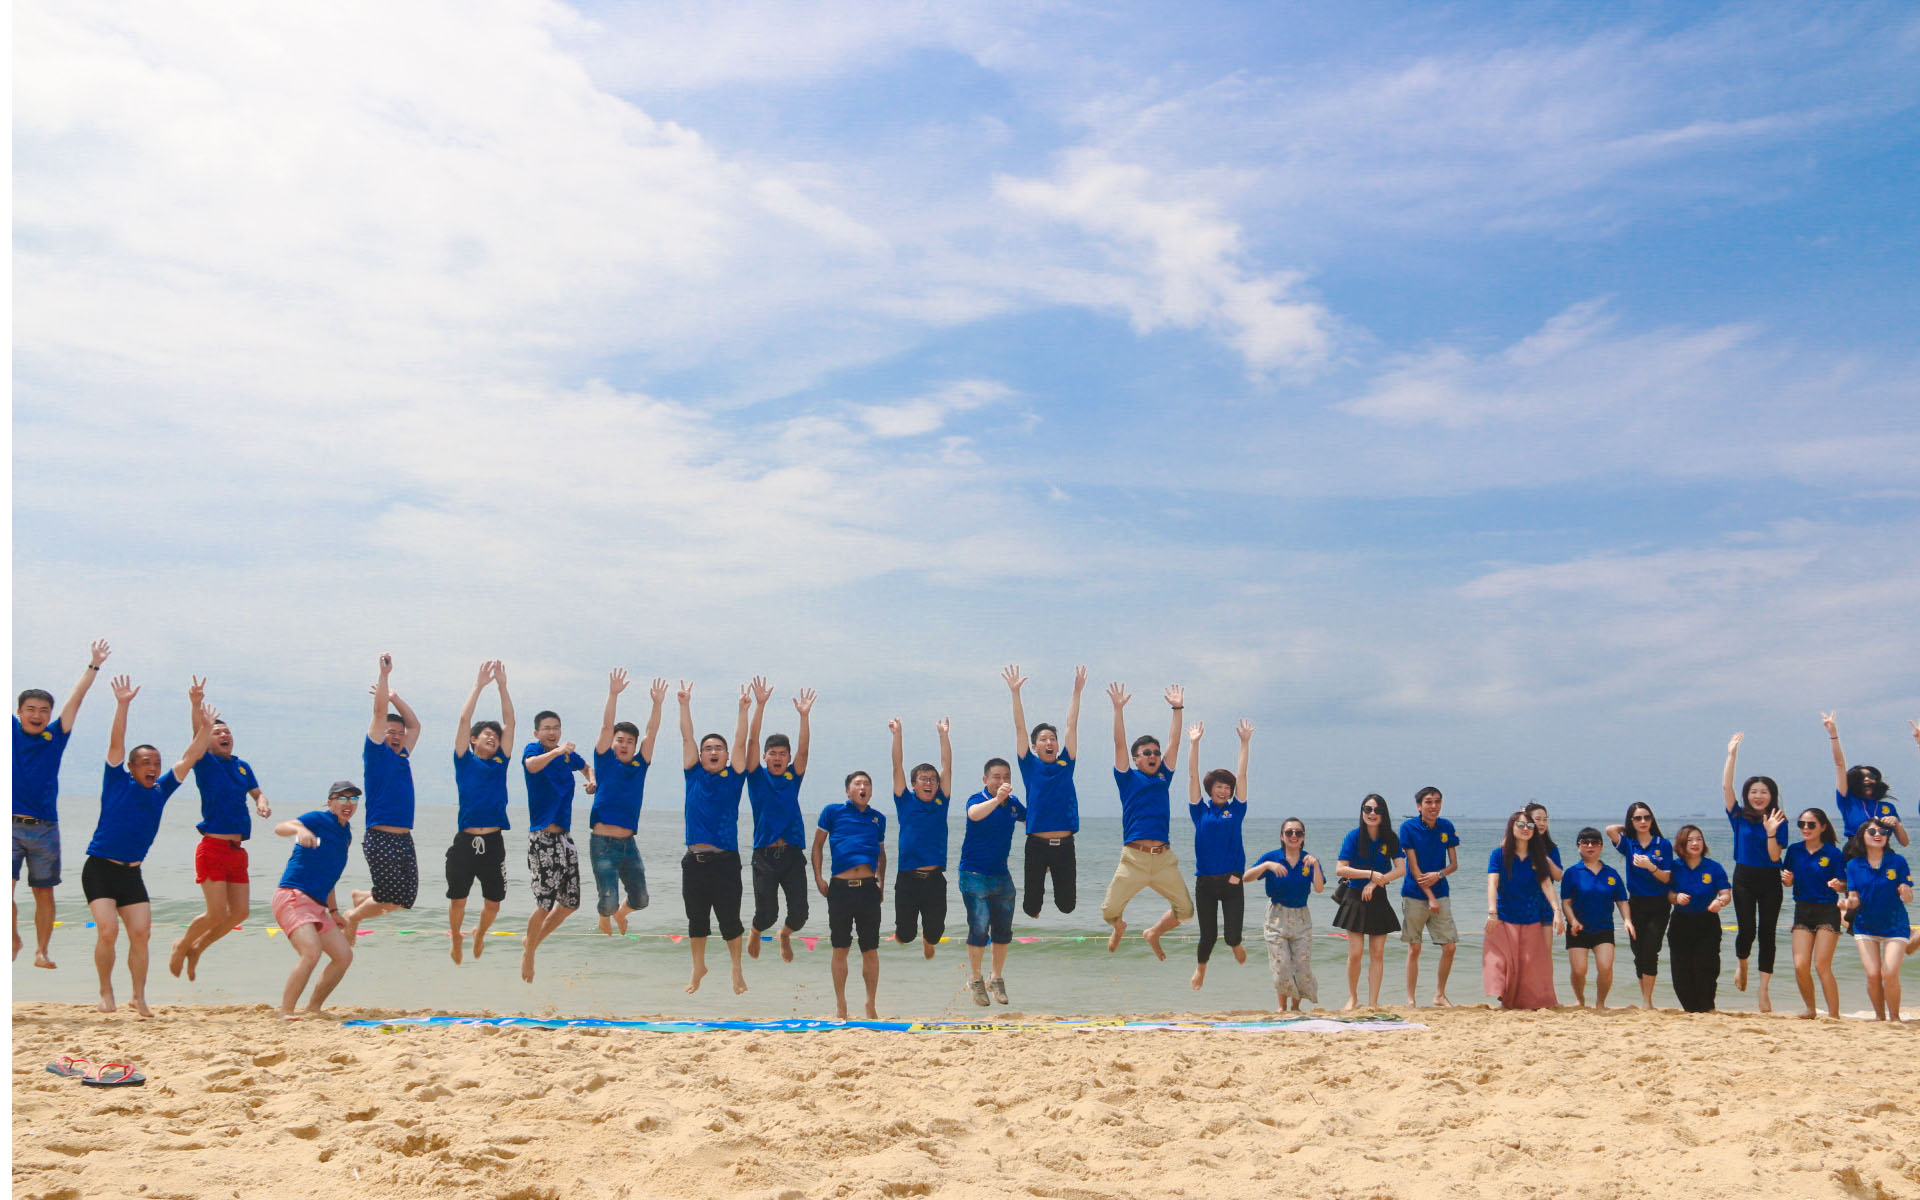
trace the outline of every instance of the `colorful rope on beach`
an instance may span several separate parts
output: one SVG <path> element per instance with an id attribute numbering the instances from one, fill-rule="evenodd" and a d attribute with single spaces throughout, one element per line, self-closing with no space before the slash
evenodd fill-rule
<path id="1" fill-rule="evenodd" d="M 1123 1031 L 1265 1033 L 1419 1032 L 1428 1026 L 1406 1021 L 1388 1013 L 1341 1015 L 1246 1021 L 1157 1020 L 1101 1019 L 1003 1022 L 826 1020 L 813 1019 L 743 1020 L 623 1020 L 590 1018 L 482 1017 L 440 1015 L 424 1017 L 348 1020 L 343 1027 L 377 1028 L 384 1033 L 397 1033 L 404 1028 L 476 1026 L 552 1029 L 607 1029 L 667 1033 L 714 1032 L 790 1033 L 831 1032 L 857 1029 L 884 1032 L 982 1034 L 986 1033 L 1076 1031 L 1087 1032 Z"/>

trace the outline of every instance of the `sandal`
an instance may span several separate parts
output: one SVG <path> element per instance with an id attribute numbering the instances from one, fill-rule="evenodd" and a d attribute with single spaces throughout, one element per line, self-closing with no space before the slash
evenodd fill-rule
<path id="1" fill-rule="evenodd" d="M 146 1081 L 145 1076 L 135 1071 L 131 1063 L 117 1062 L 103 1065 L 81 1079 L 81 1083 L 86 1086 L 105 1087 L 143 1086 Z"/>
<path id="2" fill-rule="evenodd" d="M 47 1071 L 63 1078 L 84 1077 L 93 1064 L 83 1057 L 64 1055 L 57 1062 L 46 1065 Z"/>
<path id="3" fill-rule="evenodd" d="M 970 981 L 971 992 L 974 1003 L 979 1006 L 988 1006 L 990 1002 L 985 981 L 979 978 L 975 978 Z"/>

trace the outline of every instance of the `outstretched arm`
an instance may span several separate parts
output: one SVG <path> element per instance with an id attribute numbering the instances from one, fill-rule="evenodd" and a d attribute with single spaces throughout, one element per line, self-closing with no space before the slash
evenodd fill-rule
<path id="1" fill-rule="evenodd" d="M 1196 723 L 1187 730 L 1187 736 L 1189 743 L 1189 806 L 1197 806 L 1203 803 L 1203 798 L 1199 768 L 1199 748 L 1204 732 L 1203 723 Z"/>
<path id="2" fill-rule="evenodd" d="M 698 751 L 691 712 L 691 694 L 692 684 L 683 680 L 679 685 L 677 696 L 679 711 L 679 722 L 683 745 L 683 769 L 691 769 L 698 761 Z"/>
<path id="3" fill-rule="evenodd" d="M 749 711 L 752 704 L 752 696 L 748 686 L 742 685 L 730 762 L 735 772 L 744 772 L 746 765 L 750 715 Z"/>
<path id="4" fill-rule="evenodd" d="M 1113 705 L 1113 733 L 1115 770 L 1125 772 L 1129 767 L 1129 758 L 1127 752 L 1124 718 L 1124 706 L 1131 698 L 1120 682 L 1112 682 L 1107 691 Z"/>
<path id="5" fill-rule="evenodd" d="M 953 794 L 953 758 L 949 732 L 950 720 L 944 717 L 936 723 L 940 746 L 940 763 L 941 767 L 940 790 L 950 798 Z"/>
<path id="6" fill-rule="evenodd" d="M 1074 684 L 1066 717 L 1062 743 L 1068 759 L 1078 761 L 1077 739 L 1077 732 L 1081 709 L 1081 700 L 1087 677 L 1087 669 L 1083 664 L 1075 668 Z"/>
<path id="7" fill-rule="evenodd" d="M 404 729 L 403 736 L 403 748 L 410 753 L 417 743 L 422 731 L 422 726 L 416 713 L 397 692 L 389 690 L 388 697 L 389 702 L 402 719 Z"/>
<path id="8" fill-rule="evenodd" d="M 190 722 L 189 741 L 198 732 L 203 719 L 201 710 L 205 702 L 205 688 L 206 680 L 202 677 L 190 676 L 190 685 L 188 693 Z"/>
<path id="9" fill-rule="evenodd" d="M 794 699 L 799 721 L 796 745 L 792 769 L 796 775 L 805 776 L 809 759 L 810 741 L 810 712 L 818 696 L 812 688 L 803 689 Z"/>
<path id="10" fill-rule="evenodd" d="M 745 741 L 744 771 L 752 771 L 760 765 L 760 746 L 765 706 L 773 693 L 771 686 L 763 676 L 755 676 L 750 686 L 753 702 L 749 728 Z"/>
<path id="11" fill-rule="evenodd" d="M 609 673 L 609 689 L 603 712 L 603 721 L 595 746 L 595 754 L 603 754 L 610 751 L 614 735 L 614 727 L 617 722 L 618 697 L 628 686 L 628 672 L 617 668 Z M 656 704 L 655 714 L 657 719 L 658 708 Z"/>
<path id="12" fill-rule="evenodd" d="M 99 639 L 90 644 L 90 663 L 81 673 L 59 715 L 58 720 L 63 732 L 70 734 L 74 728 L 79 711 L 86 696 L 99 673 L 100 667 L 111 653 L 107 640 Z"/>
<path id="13" fill-rule="evenodd" d="M 1163 768 L 1170 773 L 1176 769 L 1180 748 L 1180 737 L 1183 720 L 1184 700 L 1184 689 L 1178 685 L 1169 685 L 1164 694 L 1171 708 L 1171 725 L 1166 746 L 1163 753 Z"/>
<path id="14" fill-rule="evenodd" d="M 640 758 L 650 766 L 652 764 L 656 741 L 663 714 L 663 703 L 668 691 L 667 680 L 657 677 L 650 684 L 649 693 L 651 704 L 649 717 L 638 752 Z"/>
<path id="15" fill-rule="evenodd" d="M 463 708 L 455 730 L 456 743 L 454 753 L 456 759 L 469 752 L 470 738 L 469 732 L 472 726 L 480 693 L 493 677 L 494 663 L 490 660 L 481 664 L 473 686 Z"/>
<path id="16" fill-rule="evenodd" d="M 199 728 L 180 759 L 173 767 L 174 778 L 183 784 L 192 769 L 209 748 L 213 737 L 213 724 L 219 713 L 211 706 L 202 704 Z"/>
<path id="17" fill-rule="evenodd" d="M 1822 722 L 1829 736 L 1831 750 L 1836 776 L 1836 791 L 1844 795 L 1848 791 L 1846 759 L 1838 731 L 1834 712 L 1829 712 L 1822 715 Z M 1920 732 L 1916 732 L 1916 738 L 1920 741 Z"/>
<path id="18" fill-rule="evenodd" d="M 106 761 L 109 766 L 120 766 L 126 759 L 125 735 L 130 704 L 140 689 L 131 683 L 130 677 L 122 675 L 113 678 L 110 685 L 116 700 L 116 711 L 111 725 L 108 751 Z"/>
<path id="19" fill-rule="evenodd" d="M 517 744 L 515 715 L 506 680 L 503 661 L 495 660 L 493 666 L 493 676 L 499 697 L 504 744 L 509 758 Z"/>
<path id="20" fill-rule="evenodd" d="M 391 654 L 384 653 L 379 656 L 376 683 L 372 689 L 373 703 L 371 720 L 367 740 L 378 743 L 384 740 L 387 728 L 390 703 L 390 674 L 392 666 Z"/>
<path id="21" fill-rule="evenodd" d="M 1735 789 L 1735 781 L 1738 749 L 1744 734 L 1736 732 L 1728 742 L 1727 755 L 1723 771 L 1723 797 L 1726 810 L 1733 811 L 1739 803 Z"/>
<path id="22" fill-rule="evenodd" d="M 1239 799 L 1244 803 L 1248 800 L 1249 792 L 1248 776 L 1250 756 L 1250 741 L 1254 728 L 1250 721 L 1242 719 L 1235 728 L 1240 741 L 1236 776 L 1239 788 Z"/>
<path id="23" fill-rule="evenodd" d="M 1009 665 L 1002 671 L 1002 676 L 1009 686 L 1011 695 L 1012 714 L 1016 732 L 1015 762 L 1029 752 L 1028 728 L 1022 700 L 1021 688 L 1027 680 L 1026 676 L 1020 674 L 1017 666 Z M 1068 757 L 1073 757 L 1070 749 Z"/>
<path id="24" fill-rule="evenodd" d="M 904 767 L 902 722 L 898 717 L 889 718 L 888 725 L 890 737 L 892 772 L 892 795 L 903 796 L 908 790 Z"/>

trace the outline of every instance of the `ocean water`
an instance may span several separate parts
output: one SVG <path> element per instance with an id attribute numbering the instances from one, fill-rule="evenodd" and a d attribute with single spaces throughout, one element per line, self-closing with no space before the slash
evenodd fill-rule
<path id="1" fill-rule="evenodd" d="M 686 928 L 678 871 L 683 832 L 678 804 L 650 804 L 638 830 L 652 904 L 632 917 L 628 937 L 599 935 L 584 822 L 575 831 L 583 863 L 582 909 L 541 946 L 535 981 L 520 980 L 521 938 L 532 910 L 523 831 L 508 832 L 508 896 L 497 925 L 482 959 L 455 966 L 448 954 L 443 855 L 455 832 L 453 806 L 422 802 L 415 834 L 423 878 L 416 908 L 366 923 L 351 970 L 332 1000 L 344 1005 L 611 1017 L 661 1015 L 730 1018 L 832 1015 L 825 900 L 814 892 L 811 917 L 800 935 L 820 938 L 812 951 L 796 940 L 796 961 L 783 964 L 772 941 L 745 967 L 749 991 L 737 997 L 731 992 L 724 942 L 710 940 L 710 973 L 697 996 L 685 995 L 690 960 L 687 946 L 670 940 Z M 1120 822 L 1092 817 L 1078 836 L 1079 900 L 1075 913 L 1062 915 L 1049 903 L 1038 920 L 1017 911 L 1006 975 L 1012 1004 L 992 1013 L 1110 1014 L 1267 1009 L 1275 1004 L 1260 927 L 1266 900 L 1258 882 L 1248 888 L 1245 965 L 1217 945 L 1202 992 L 1190 989 L 1197 937 L 1191 921 L 1166 938 L 1167 962 L 1156 961 L 1137 933 L 1166 910 L 1159 896 L 1145 891 L 1128 907 L 1129 938 L 1110 956 L 1098 907 L 1120 852 Z M 192 868 L 198 805 L 190 787 L 172 803 L 144 870 L 156 920 L 148 997 L 153 1005 L 276 1003 L 294 957 L 283 937 L 271 936 L 268 903 L 291 846 L 258 820 L 252 842 L 253 912 L 243 928 L 214 945 L 201 960 L 195 983 L 166 974 L 167 948 L 202 907 Z M 16 1001 L 92 1002 L 97 989 L 79 873 L 98 809 L 97 797 L 62 798 L 65 867 L 52 950 L 59 970 L 33 969 L 30 949 L 13 964 L 12 983 Z M 950 881 L 947 940 L 927 962 L 920 947 L 893 944 L 891 887 L 884 908 L 879 1005 L 883 1018 L 986 1017 L 968 996 L 964 910 Z M 1462 940 L 1448 992 L 1457 1003 L 1482 1003 L 1479 954 L 1485 857 L 1500 835 L 1501 821 L 1452 818 L 1462 838 L 1461 869 L 1452 879 Z M 1347 941 L 1331 934 L 1332 881 L 1310 904 L 1318 932 L 1315 966 L 1323 1008 L 1344 1004 Z M 1844 938 L 1834 957 L 1846 1013 L 1870 1008 L 1854 946 Z M 1782 917 L 1772 998 L 1779 1011 L 1800 1006 L 1790 964 L 1790 896 Z M 1309 820 L 1308 845 L 1329 869 L 1350 820 Z M 1257 815 L 1245 822 L 1249 860 L 1279 845 L 1280 816 Z M 1734 990 L 1731 928 L 1724 938 L 1720 1008 L 1750 1011 L 1755 993 Z M 1731 861 L 1720 813 L 1662 817 L 1669 834 L 1690 819 L 1704 827 L 1722 862 Z M 1381 1002 L 1403 1000 L 1405 949 L 1396 935 L 1389 944 Z M 1629 952 L 1621 930 L 1611 1004 L 1638 1002 Z M 1553 829 L 1568 863 L 1576 830 L 1619 818 L 1559 815 Z M 1184 869 L 1192 871 L 1191 827 L 1175 805 L 1174 844 Z M 355 848 L 341 889 L 368 887 L 356 816 Z M 1438 950 L 1423 952 L 1421 998 L 1430 998 Z M 1556 979 L 1562 1003 L 1572 1003 L 1563 951 L 1556 947 Z M 23 932 L 31 942 L 30 899 L 21 887 Z M 1674 1005 L 1663 962 L 1657 1003 Z M 126 997 L 123 937 L 115 991 Z M 1920 968 L 1907 970 L 1908 991 L 1920 995 Z M 857 961 L 849 989 L 857 1014 L 860 995 Z M 276 820 L 305 810 L 282 799 Z M 956 815 L 950 850 L 957 862 L 961 818 Z M 468 914 L 469 934 L 481 900 L 476 887 Z M 1016 839 L 1012 867 L 1018 885 L 1021 850 Z M 752 912 L 749 884 L 742 920 Z"/>

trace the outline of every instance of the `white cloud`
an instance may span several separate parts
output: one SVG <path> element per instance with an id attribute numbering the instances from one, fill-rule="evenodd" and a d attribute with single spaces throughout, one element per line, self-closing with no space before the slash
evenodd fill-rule
<path id="1" fill-rule="evenodd" d="M 964 380 L 946 386 L 932 393 L 889 404 L 854 404 L 851 409 L 871 434 L 884 438 L 905 438 L 925 435 L 942 429 L 951 417 L 989 404 L 1002 403 L 1012 396 L 1011 389 L 1000 383 L 989 380 Z"/>

